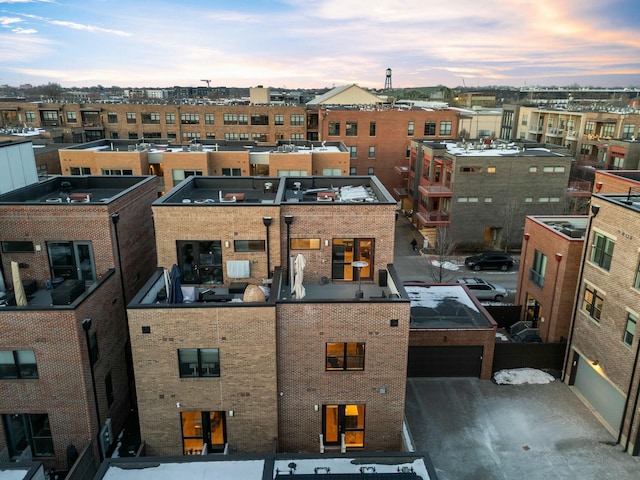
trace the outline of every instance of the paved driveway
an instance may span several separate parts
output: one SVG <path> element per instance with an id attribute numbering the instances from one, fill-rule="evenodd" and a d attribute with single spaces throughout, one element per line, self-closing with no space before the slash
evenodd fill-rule
<path id="1" fill-rule="evenodd" d="M 611 435 L 566 385 L 557 380 L 547 385 L 498 385 L 492 382 L 469 378 L 410 378 L 407 382 L 406 418 L 415 449 L 429 453 L 440 480 L 480 480 L 503 479 L 507 480 L 604 479 L 627 480 L 640 478 L 640 459 L 623 452 Z"/>

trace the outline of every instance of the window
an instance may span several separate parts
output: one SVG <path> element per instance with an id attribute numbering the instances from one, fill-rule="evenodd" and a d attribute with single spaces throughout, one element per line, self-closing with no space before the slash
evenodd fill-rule
<path id="1" fill-rule="evenodd" d="M 634 284 L 634 288 L 639 289 L 640 289 L 640 262 L 639 262 L 637 267 L 635 280 Z"/>
<path id="2" fill-rule="evenodd" d="M 459 167 L 459 172 L 462 173 L 481 173 L 482 171 L 482 167 L 480 166 L 463 166 Z"/>
<path id="3" fill-rule="evenodd" d="M 565 171 L 565 167 L 563 166 L 544 166 L 542 170 L 544 174 L 545 173 L 564 173 Z"/>
<path id="4" fill-rule="evenodd" d="M 534 256 L 533 265 L 530 270 L 529 275 L 529 279 L 535 284 L 541 288 L 543 287 L 547 261 L 547 257 L 539 251 L 535 250 Z"/>
<path id="5" fill-rule="evenodd" d="M 165 113 L 165 120 L 166 124 L 175 124 L 175 114 L 173 113 Z"/>
<path id="6" fill-rule="evenodd" d="M 290 122 L 291 126 L 304 126 L 304 124 L 305 116 L 301 114 L 291 114 L 290 118 Z"/>
<path id="7" fill-rule="evenodd" d="M 348 136 L 357 136 L 358 125 L 357 122 L 347 121 L 345 127 L 345 135 Z"/>
<path id="8" fill-rule="evenodd" d="M 161 114 L 152 112 L 150 113 L 143 112 L 141 115 L 141 120 L 142 124 L 160 124 L 160 115 Z"/>
<path id="9" fill-rule="evenodd" d="M 219 354 L 218 348 L 192 348 L 190 349 L 178 349 L 179 369 L 179 375 L 181 378 L 204 377 L 220 377 Z"/>
<path id="10" fill-rule="evenodd" d="M 206 113 L 205 116 L 205 125 L 214 125 L 215 121 L 215 114 L 211 113 Z"/>
<path id="11" fill-rule="evenodd" d="M 182 273 L 182 280 L 184 284 L 205 284 L 210 285 L 223 283 L 222 254 L 222 247 L 220 239 L 211 241 L 177 241 L 178 260 L 179 267 Z"/>
<path id="12" fill-rule="evenodd" d="M 222 176 L 241 176 L 241 168 L 228 168 L 226 167 L 221 169 Z"/>
<path id="13" fill-rule="evenodd" d="M 308 176 L 308 172 L 305 170 L 278 170 L 278 173 L 277 171 L 279 177 L 290 176 Z"/>
<path id="14" fill-rule="evenodd" d="M 132 140 L 138 139 L 138 134 L 135 132 L 128 132 L 128 139 L 134 139 Z"/>
<path id="15" fill-rule="evenodd" d="M 269 125 L 269 119 L 268 115 L 262 114 L 251 114 L 251 125 Z"/>
<path id="16" fill-rule="evenodd" d="M 238 121 L 237 114 L 224 114 L 223 117 L 223 124 L 226 125 L 236 125 Z"/>
<path id="17" fill-rule="evenodd" d="M 239 133 L 230 132 L 226 132 L 224 135 L 225 140 L 233 141 L 237 141 L 239 139 L 238 134 Z"/>
<path id="18" fill-rule="evenodd" d="M 256 142 L 267 142 L 269 141 L 268 134 L 264 133 L 252 133 L 252 140 Z"/>
<path id="19" fill-rule="evenodd" d="M 200 119 L 199 114 L 193 113 L 183 113 L 185 114 L 181 114 L 181 124 L 186 125 L 195 125 L 200 123 Z"/>
<path id="20" fill-rule="evenodd" d="M 57 111 L 52 111 L 46 110 L 48 111 L 42 111 L 41 113 L 41 117 L 43 121 L 50 122 L 54 122 L 58 119 Z"/>
<path id="21" fill-rule="evenodd" d="M 134 112 L 127 112 L 126 115 L 127 123 L 130 124 L 135 124 L 137 120 L 136 119 L 136 113 Z"/>
<path id="22" fill-rule="evenodd" d="M 371 121 L 369 127 L 369 136 L 376 136 L 376 123 L 375 121 Z"/>
<path id="23" fill-rule="evenodd" d="M 0 379 L 38 379 L 38 374 L 35 353 L 31 350 L 18 350 L 14 351 L 8 350 L 0 350 Z"/>
<path id="24" fill-rule="evenodd" d="M 524 200 L 525 203 L 532 203 L 533 201 L 533 197 L 525 197 Z"/>
<path id="25" fill-rule="evenodd" d="M 528 116 L 527 114 L 523 114 L 522 117 L 521 124 L 525 126 L 528 124 Z"/>
<path id="26" fill-rule="evenodd" d="M 89 352 L 90 364 L 93 365 L 96 363 L 99 358 L 99 352 L 97 336 L 95 332 L 89 336 Z"/>
<path id="27" fill-rule="evenodd" d="M 374 175 L 374 167 L 368 167 L 367 172 L 368 175 Z"/>
<path id="28" fill-rule="evenodd" d="M 280 126 L 284 125 L 284 115 L 282 114 L 275 114 L 274 117 L 274 125 Z"/>
<path id="29" fill-rule="evenodd" d="M 337 343 L 326 343 L 326 371 L 364 371 L 365 342 L 354 342 L 350 343 L 346 342 L 341 342 Z"/>
<path id="30" fill-rule="evenodd" d="M 602 293 L 597 291 L 593 286 L 587 284 L 585 286 L 583 304 L 582 308 L 590 317 L 597 321 L 601 320 L 600 319 L 604 300 Z"/>
<path id="31" fill-rule="evenodd" d="M 248 114 L 238 114 L 237 117 L 238 121 L 237 119 L 239 125 L 248 125 Z"/>
<path id="32" fill-rule="evenodd" d="M 343 171 L 339 168 L 324 168 L 322 171 L 322 175 L 325 176 L 341 176 Z"/>
<path id="33" fill-rule="evenodd" d="M 304 134 L 302 133 L 292 133 L 290 137 L 291 140 L 294 141 L 303 141 L 304 139 Z"/>
<path id="34" fill-rule="evenodd" d="M 328 131 L 328 135 L 331 136 L 339 136 L 340 134 L 340 122 L 329 121 Z"/>
<path id="35" fill-rule="evenodd" d="M 627 321 L 623 341 L 626 345 L 631 346 L 634 338 L 636 326 L 638 319 L 638 317 L 630 312 L 627 312 Z"/>
<path id="36" fill-rule="evenodd" d="M 483 137 L 481 138 L 489 137 L 491 132 L 489 131 L 491 130 L 485 130 L 479 129 L 478 132 L 478 137 Z"/>
<path id="37" fill-rule="evenodd" d="M 549 203 L 549 197 L 539 197 L 538 199 L 538 203 Z"/>
<path id="38" fill-rule="evenodd" d="M 375 146 L 369 146 L 369 149 L 368 158 L 371 159 L 375 158 Z"/>
<path id="39" fill-rule="evenodd" d="M 320 249 L 320 238 L 290 238 L 290 248 L 294 249 L 315 250 Z"/>
<path id="40" fill-rule="evenodd" d="M 216 136 L 214 132 L 206 132 L 206 138 L 209 139 L 215 139 L 216 137 Z"/>
<path id="41" fill-rule="evenodd" d="M 70 175 L 90 175 L 91 171 L 90 167 L 70 167 Z"/>
<path id="42" fill-rule="evenodd" d="M 615 242 L 610 238 L 596 232 L 594 235 L 591 254 L 590 261 L 600 267 L 606 270 L 610 269 Z"/>
<path id="43" fill-rule="evenodd" d="M 66 112 L 66 116 L 67 122 L 72 123 L 77 123 L 77 116 L 76 112 Z"/>
<path id="44" fill-rule="evenodd" d="M 47 251 L 48 253 L 51 278 L 60 277 L 66 279 L 81 279 L 88 283 L 94 282 L 96 278 L 93 250 L 91 241 L 75 241 L 73 242 L 47 242 Z"/>
<path id="45" fill-rule="evenodd" d="M 361 404 L 351 404 L 347 405 L 323 405 L 323 427 L 322 431 L 325 445 L 332 446 L 337 446 L 341 444 L 341 433 L 344 433 L 345 445 L 348 448 L 364 448 L 365 419 L 365 405 Z"/>
<path id="46" fill-rule="evenodd" d="M 353 176 L 357 175 L 357 167 L 351 167 L 350 166 L 349 175 Z"/>
<path id="47" fill-rule="evenodd" d="M 622 135 L 622 139 L 631 139 L 634 135 L 635 125 L 631 124 L 627 124 L 623 125 Z"/>
<path id="48" fill-rule="evenodd" d="M 206 446 L 207 453 L 223 453 L 227 442 L 225 415 L 225 411 L 185 411 L 180 413 L 182 429 L 183 455 L 201 455 Z"/>
<path id="49" fill-rule="evenodd" d="M 47 414 L 3 414 L 3 422 L 7 440 L 7 444 L 11 458 L 17 457 L 26 449 L 30 446 L 34 457 L 50 457 L 54 456 L 54 451 L 51 431 Z"/>
<path id="50" fill-rule="evenodd" d="M 36 121 L 35 118 L 35 112 L 33 111 L 26 111 L 25 114 L 25 121 L 28 123 L 33 123 Z"/>
<path id="51" fill-rule="evenodd" d="M 439 131 L 440 136 L 450 136 L 452 132 L 452 122 L 450 121 L 441 121 L 440 124 L 440 133 Z"/>
<path id="52" fill-rule="evenodd" d="M 608 123 L 604 125 L 603 125 L 601 129 L 601 136 L 606 137 L 611 137 L 613 136 L 615 132 L 615 128 L 616 124 L 614 123 Z"/>
<path id="53" fill-rule="evenodd" d="M 415 129 L 415 125 L 414 121 L 409 121 L 408 124 L 407 131 L 407 135 L 409 136 L 413 136 L 414 134 Z"/>
<path id="54" fill-rule="evenodd" d="M 265 252 L 265 240 L 234 240 L 234 252 Z"/>
<path id="55" fill-rule="evenodd" d="M 102 175 L 133 175 L 132 170 L 130 169 L 102 169 Z"/>
<path id="56" fill-rule="evenodd" d="M 2 253 L 32 253 L 34 250 L 34 246 L 32 241 L 2 241 Z"/>
<path id="57" fill-rule="evenodd" d="M 246 133 L 240 133 L 239 136 L 239 140 L 249 140 L 249 134 L 245 132 Z"/>
<path id="58" fill-rule="evenodd" d="M 595 130 L 595 122 L 591 121 L 588 121 L 587 123 L 586 121 L 584 133 L 587 134 L 593 134 Z"/>
<path id="59" fill-rule="evenodd" d="M 197 139 L 201 138 L 201 133 L 199 132 L 183 132 L 182 134 L 182 138 L 187 141 L 194 140 L 192 139 Z"/>
<path id="60" fill-rule="evenodd" d="M 105 377 L 105 389 L 108 406 L 109 407 L 113 404 L 114 400 L 113 383 L 112 378 L 112 374 L 110 371 Z"/>
<path id="61" fill-rule="evenodd" d="M 484 203 L 492 203 L 493 201 L 493 197 L 485 197 L 484 199 Z"/>
<path id="62" fill-rule="evenodd" d="M 536 166 L 530 166 L 528 170 L 529 173 L 537 173 L 537 171 L 538 167 Z"/>
<path id="63" fill-rule="evenodd" d="M 496 167 L 494 166 L 488 166 L 486 172 L 490 174 L 495 174 L 496 172 Z"/>
<path id="64" fill-rule="evenodd" d="M 190 176 L 202 176 L 203 174 L 201 170 L 176 169 L 173 169 L 172 174 L 174 185 L 182 181 Z"/>
<path id="65" fill-rule="evenodd" d="M 107 115 L 107 122 L 111 124 L 116 123 L 118 123 L 118 117 L 116 112 L 108 112 Z"/>
<path id="66" fill-rule="evenodd" d="M 350 155 L 350 159 L 357 159 L 357 146 L 348 146 L 347 148 L 349 149 Z"/>
<path id="67" fill-rule="evenodd" d="M 178 135 L 174 132 L 167 132 L 167 139 L 172 140 L 176 140 L 177 136 Z"/>

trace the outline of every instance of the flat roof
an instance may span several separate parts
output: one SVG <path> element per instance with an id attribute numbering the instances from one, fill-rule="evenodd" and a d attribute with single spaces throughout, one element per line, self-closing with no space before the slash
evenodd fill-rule
<path id="1" fill-rule="evenodd" d="M 450 285 L 405 285 L 404 288 L 411 300 L 411 313 L 410 328 L 457 328 L 480 327 L 495 327 L 496 325 L 494 321 L 474 297 L 460 283 Z"/>
<path id="2" fill-rule="evenodd" d="M 528 216 L 534 221 L 542 224 L 573 240 L 583 240 L 585 235 L 588 221 L 588 216 L 535 216 Z"/>
<path id="3" fill-rule="evenodd" d="M 86 176 L 55 176 L 42 182 L 26 186 L 16 190 L 0 195 L 0 205 L 14 205 L 18 204 L 29 205 L 40 205 L 44 204 L 53 205 L 97 204 L 107 204 L 131 190 L 136 188 L 146 182 L 155 182 L 155 176 L 132 176 L 128 175 L 104 176 L 84 175 Z"/>
<path id="4" fill-rule="evenodd" d="M 640 213 L 640 188 L 634 188 L 629 193 L 624 195 L 614 194 L 593 194 L 591 205 L 594 206 L 598 204 L 596 199 L 600 199 L 631 210 Z"/>
<path id="5" fill-rule="evenodd" d="M 287 204 L 308 203 L 331 205 L 340 204 L 397 204 L 395 200 L 375 176 L 335 176 L 289 177 L 214 177 L 194 176 L 187 178 L 164 196 L 154 202 L 154 206 L 167 205 L 221 206 L 226 205 L 238 206 L 243 205 Z"/>

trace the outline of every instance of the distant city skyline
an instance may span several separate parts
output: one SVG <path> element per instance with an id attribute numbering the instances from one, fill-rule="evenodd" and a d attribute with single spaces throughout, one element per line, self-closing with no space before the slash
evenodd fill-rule
<path id="1" fill-rule="evenodd" d="M 323 88 L 355 83 L 365 88 L 383 88 L 386 68 L 392 68 L 394 88 L 436 85 L 478 87 L 493 85 L 514 86 L 564 86 L 639 87 L 640 81 L 640 23 L 636 0 L 515 0 L 457 1 L 432 4 L 416 0 L 404 0 L 401 4 L 363 0 L 217 0 L 155 1 L 89 0 L 0 0 L 0 83 L 9 85 L 58 83 L 64 87 L 86 87 L 100 84 L 106 87 L 206 86 L 205 79 L 213 86 L 246 87 L 261 85 L 279 88 Z"/>

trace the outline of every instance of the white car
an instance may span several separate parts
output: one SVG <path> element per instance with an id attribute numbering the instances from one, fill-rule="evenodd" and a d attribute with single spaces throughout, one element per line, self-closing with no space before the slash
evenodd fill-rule
<path id="1" fill-rule="evenodd" d="M 457 283 L 466 285 L 478 300 L 486 300 L 501 301 L 508 293 L 506 289 L 498 285 L 492 284 L 480 278 L 475 277 L 457 278 Z"/>

